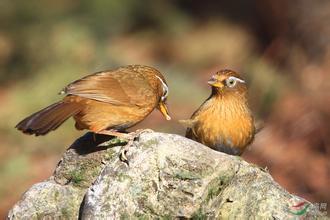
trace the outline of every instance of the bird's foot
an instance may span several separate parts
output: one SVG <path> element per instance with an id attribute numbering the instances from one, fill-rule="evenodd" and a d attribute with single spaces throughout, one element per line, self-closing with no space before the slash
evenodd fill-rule
<path id="1" fill-rule="evenodd" d="M 128 143 L 124 146 L 121 148 L 120 155 L 120 160 L 124 162 L 128 165 L 129 165 L 129 162 L 127 156 L 126 156 L 128 151 L 131 146 L 133 146 L 135 140 L 138 140 L 141 134 L 146 133 L 148 133 L 155 132 L 151 129 L 140 129 L 133 132 L 132 132 L 126 135 L 129 135 Z"/>
<path id="2" fill-rule="evenodd" d="M 127 157 L 127 154 L 130 148 L 134 143 L 134 138 L 132 138 L 128 140 L 127 144 L 121 147 L 119 155 L 119 159 L 123 162 L 127 164 L 129 167 L 129 161 Z"/>
<path id="3" fill-rule="evenodd" d="M 119 156 L 120 160 L 128 165 L 129 165 L 129 162 L 127 156 L 127 152 L 128 152 L 130 147 L 133 146 L 135 140 L 138 140 L 141 134 L 146 133 L 154 132 L 153 130 L 149 129 L 139 129 L 134 132 L 128 133 L 123 133 L 113 130 L 104 130 L 96 133 L 107 135 L 114 136 L 122 140 L 124 140 L 128 143 L 126 145 L 122 146 L 120 152 Z"/>
<path id="4" fill-rule="evenodd" d="M 133 135 L 134 135 L 134 140 L 138 140 L 139 139 L 141 134 L 146 133 L 150 133 L 155 132 L 151 129 L 139 129 L 134 132 L 129 133 Z"/>
<path id="5" fill-rule="evenodd" d="M 107 135 L 117 137 L 115 138 L 120 139 L 120 142 L 127 142 L 123 147 L 122 145 L 119 156 L 120 160 L 124 162 L 128 165 L 128 160 L 126 156 L 127 151 L 128 153 L 128 148 L 133 144 L 135 137 L 135 136 L 130 134 L 124 133 L 119 132 L 115 130 L 102 130 L 95 133 L 100 134 Z"/>

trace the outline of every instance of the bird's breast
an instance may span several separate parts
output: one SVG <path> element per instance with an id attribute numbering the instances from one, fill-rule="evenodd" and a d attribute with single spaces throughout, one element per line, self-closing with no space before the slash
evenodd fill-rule
<path id="1" fill-rule="evenodd" d="M 243 149 L 253 140 L 254 128 L 253 119 L 246 103 L 240 100 L 223 100 L 211 99 L 207 102 L 203 104 L 201 111 L 196 116 L 197 121 L 193 129 L 193 130 L 198 141 L 212 148 L 224 151 L 224 148 L 234 148 Z"/>

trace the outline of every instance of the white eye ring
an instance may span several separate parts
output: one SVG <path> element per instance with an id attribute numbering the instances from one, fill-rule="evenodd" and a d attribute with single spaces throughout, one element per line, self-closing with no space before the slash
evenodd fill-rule
<path id="1" fill-rule="evenodd" d="M 162 101 L 165 101 L 168 95 L 169 91 L 168 86 L 166 84 L 160 77 L 156 76 L 161 82 L 163 87 L 163 94 L 161 98 Z"/>
<path id="2" fill-rule="evenodd" d="M 228 77 L 225 81 L 227 86 L 231 88 L 235 86 L 237 83 L 237 82 L 244 83 L 245 83 L 245 81 L 236 77 L 232 76 Z"/>

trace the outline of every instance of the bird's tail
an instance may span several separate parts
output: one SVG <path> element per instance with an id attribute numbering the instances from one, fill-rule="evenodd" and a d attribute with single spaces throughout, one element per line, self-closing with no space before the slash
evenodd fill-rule
<path id="1" fill-rule="evenodd" d="M 70 117 L 78 113 L 81 109 L 79 103 L 70 102 L 66 102 L 60 101 L 49 106 L 37 112 L 26 118 L 17 124 L 16 128 L 24 133 L 37 136 L 46 134 L 51 131 L 56 129 L 65 121 Z"/>

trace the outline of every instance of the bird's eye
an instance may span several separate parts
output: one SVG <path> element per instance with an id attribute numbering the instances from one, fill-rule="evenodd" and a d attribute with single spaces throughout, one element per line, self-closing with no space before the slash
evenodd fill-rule
<path id="1" fill-rule="evenodd" d="M 163 96 L 166 97 L 168 96 L 168 87 L 164 87 L 164 91 Z"/>
<path id="2" fill-rule="evenodd" d="M 168 90 L 165 90 L 163 96 L 161 98 L 162 101 L 165 101 L 167 98 L 168 94 Z"/>
<path id="3" fill-rule="evenodd" d="M 231 88 L 235 86 L 237 82 L 237 81 L 235 77 L 228 77 L 230 78 L 226 79 L 226 85 Z"/>
<path id="4" fill-rule="evenodd" d="M 164 101 L 162 102 L 166 101 L 169 91 L 167 84 L 158 76 L 156 76 L 160 81 L 162 85 L 163 89 L 163 93 L 161 99 L 161 101 Z"/>
<path id="5" fill-rule="evenodd" d="M 163 87 L 163 94 L 161 98 L 162 101 L 165 101 L 167 98 L 169 92 L 168 87 L 164 82 Z"/>
<path id="6" fill-rule="evenodd" d="M 225 81 L 227 86 L 231 88 L 235 86 L 237 83 L 237 82 L 241 83 L 245 83 L 245 81 L 239 78 L 232 76 L 228 77 Z"/>

